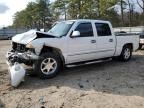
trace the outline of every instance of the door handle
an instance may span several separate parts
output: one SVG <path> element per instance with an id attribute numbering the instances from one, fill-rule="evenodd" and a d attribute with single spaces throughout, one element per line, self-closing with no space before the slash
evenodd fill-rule
<path id="1" fill-rule="evenodd" d="M 91 43 L 96 43 L 96 40 L 91 40 Z"/>
<path id="2" fill-rule="evenodd" d="M 113 42 L 113 39 L 109 39 L 109 42 Z"/>

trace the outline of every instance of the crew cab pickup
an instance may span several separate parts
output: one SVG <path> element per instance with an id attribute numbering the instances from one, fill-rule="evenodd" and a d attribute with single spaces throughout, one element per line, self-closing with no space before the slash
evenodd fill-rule
<path id="1" fill-rule="evenodd" d="M 132 52 L 137 50 L 139 46 L 139 36 L 135 34 L 129 34 L 115 35 L 111 24 L 109 21 L 95 20 L 88 20 L 84 19 L 82 20 L 69 20 L 55 23 L 51 29 L 47 32 L 41 32 L 32 30 L 25 33 L 19 34 L 13 37 L 12 40 L 12 50 L 8 52 L 7 53 L 7 60 L 12 64 L 15 62 L 24 63 L 25 65 L 29 65 L 33 67 L 34 69 L 33 73 L 34 71 L 41 78 L 51 78 L 55 76 L 59 73 L 63 66 L 66 66 L 71 64 L 84 63 L 89 61 L 100 60 L 100 59 L 118 57 L 118 58 L 123 61 L 129 61 L 132 55 Z"/>

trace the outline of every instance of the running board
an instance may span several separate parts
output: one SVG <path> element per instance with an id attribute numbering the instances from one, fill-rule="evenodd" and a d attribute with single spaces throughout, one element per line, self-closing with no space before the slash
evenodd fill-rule
<path id="1" fill-rule="evenodd" d="M 77 63 L 67 64 L 66 67 L 71 67 L 82 66 L 90 64 L 98 63 L 111 61 L 112 59 L 113 58 L 109 58 L 105 59 L 97 60 L 90 61 L 86 61 Z"/>

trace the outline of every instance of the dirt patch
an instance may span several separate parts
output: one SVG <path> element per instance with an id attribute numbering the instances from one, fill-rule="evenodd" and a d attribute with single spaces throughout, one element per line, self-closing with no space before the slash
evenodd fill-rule
<path id="1" fill-rule="evenodd" d="M 84 108 L 144 108 L 144 50 L 139 51 L 132 54 L 134 55 L 130 61 L 125 63 L 117 61 L 110 61 L 102 63 L 94 64 L 70 68 L 67 69 L 62 72 L 56 77 L 52 79 L 44 80 L 40 80 L 39 78 L 35 77 L 26 76 L 25 82 L 21 84 L 18 88 L 12 88 L 9 83 L 9 80 L 7 66 L 5 63 L 5 54 L 8 49 L 10 45 L 9 41 L 1 41 L 0 44 L 0 59 L 0 107 L 13 108 L 40 108 L 41 106 L 45 106 L 45 108 Z"/>

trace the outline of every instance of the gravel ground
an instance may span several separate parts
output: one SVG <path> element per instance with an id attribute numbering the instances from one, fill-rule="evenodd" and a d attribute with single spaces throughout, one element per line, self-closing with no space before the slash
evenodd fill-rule
<path id="1" fill-rule="evenodd" d="M 144 50 L 139 51 L 133 54 L 132 59 L 128 62 L 124 63 L 119 61 L 109 61 L 101 63 L 85 65 L 86 66 L 81 66 L 65 69 L 61 74 L 56 77 L 52 79 L 45 80 L 41 80 L 37 77 L 26 76 L 25 82 L 21 84 L 18 88 L 14 88 L 10 86 L 9 82 L 7 66 L 5 62 L 5 52 L 9 49 L 10 45 L 10 41 L 0 41 L 0 108 L 39 108 L 43 105 L 46 108 L 144 108 Z"/>

